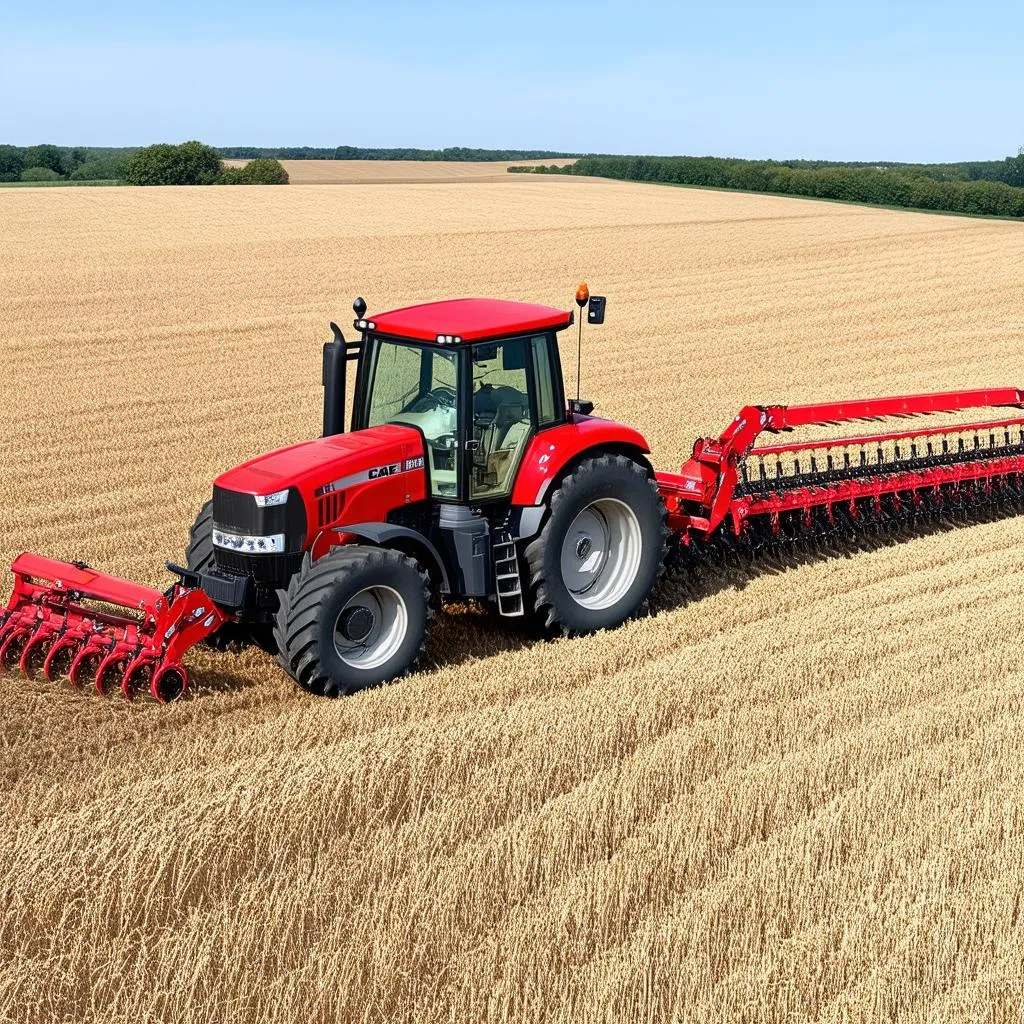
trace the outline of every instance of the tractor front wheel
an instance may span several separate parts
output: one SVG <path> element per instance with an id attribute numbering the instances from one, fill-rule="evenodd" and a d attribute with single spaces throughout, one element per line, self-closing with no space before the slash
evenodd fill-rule
<path id="1" fill-rule="evenodd" d="M 400 677 L 413 669 L 422 654 L 430 611 L 429 576 L 414 559 L 390 549 L 354 545 L 337 547 L 315 562 L 307 556 L 281 597 L 274 630 L 280 665 L 305 689 L 320 696 L 339 697 Z"/>
<path id="2" fill-rule="evenodd" d="M 663 570 L 668 533 L 663 503 L 648 468 L 624 456 L 608 454 L 585 459 L 555 486 L 550 501 L 550 511 L 541 533 L 525 548 L 534 612 L 545 628 L 571 635 L 617 626 L 640 611 Z"/>

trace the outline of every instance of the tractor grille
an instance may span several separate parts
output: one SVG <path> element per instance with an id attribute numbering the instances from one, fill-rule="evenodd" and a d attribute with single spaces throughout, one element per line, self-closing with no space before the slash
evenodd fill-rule
<path id="1" fill-rule="evenodd" d="M 252 495 L 232 491 L 215 485 L 213 496 L 213 519 L 216 526 L 232 533 L 257 536 L 266 536 L 283 532 L 285 536 L 285 552 L 277 554 L 254 554 L 214 547 L 216 564 L 233 573 L 250 576 L 262 583 L 284 583 L 300 565 L 307 538 L 307 524 L 304 504 L 298 491 L 292 488 L 284 505 L 263 508 L 257 505 Z"/>
<path id="2" fill-rule="evenodd" d="M 257 583 L 283 586 L 302 565 L 302 553 L 292 554 L 255 555 L 215 548 L 215 559 L 217 566 L 231 573 L 252 577 Z"/>
<path id="3" fill-rule="evenodd" d="M 318 518 L 318 525 L 322 528 L 334 524 L 340 517 L 345 501 L 345 491 L 334 491 L 325 494 L 317 500 Z"/>

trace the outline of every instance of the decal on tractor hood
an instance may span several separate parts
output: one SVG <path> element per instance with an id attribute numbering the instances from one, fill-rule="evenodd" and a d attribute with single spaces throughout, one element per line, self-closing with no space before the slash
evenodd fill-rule
<path id="1" fill-rule="evenodd" d="M 316 496 L 321 497 L 329 493 L 340 491 L 360 483 L 404 473 L 423 468 L 425 464 L 424 457 L 420 456 L 367 469 L 341 478 L 316 489 Z"/>

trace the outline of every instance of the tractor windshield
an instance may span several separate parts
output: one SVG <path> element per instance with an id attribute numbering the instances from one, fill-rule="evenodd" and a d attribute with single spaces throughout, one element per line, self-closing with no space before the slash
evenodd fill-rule
<path id="1" fill-rule="evenodd" d="M 458 429 L 458 409 L 457 392 L 459 351 L 388 339 L 378 339 L 368 383 L 366 426 L 371 427 L 391 423 L 416 427 L 424 435 L 432 488 L 434 495 L 454 497 L 457 493 L 456 441 Z"/>

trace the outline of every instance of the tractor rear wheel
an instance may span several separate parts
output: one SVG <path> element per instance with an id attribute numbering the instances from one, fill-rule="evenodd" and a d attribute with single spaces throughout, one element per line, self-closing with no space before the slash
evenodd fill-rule
<path id="1" fill-rule="evenodd" d="M 539 535 L 525 549 L 534 612 L 545 628 L 571 635 L 614 627 L 640 612 L 663 570 L 669 531 L 665 524 L 665 510 L 655 482 L 646 467 L 622 455 L 607 454 L 585 459 L 555 486 L 549 502 L 549 516 Z"/>
<path id="2" fill-rule="evenodd" d="M 427 626 L 431 613 L 429 576 L 415 560 L 395 550 L 359 545 L 337 547 L 315 562 L 307 555 L 301 567 L 281 594 L 274 632 L 281 666 L 305 689 L 317 695 L 333 697 L 345 695 L 403 676 L 416 666 L 424 647 Z"/>

